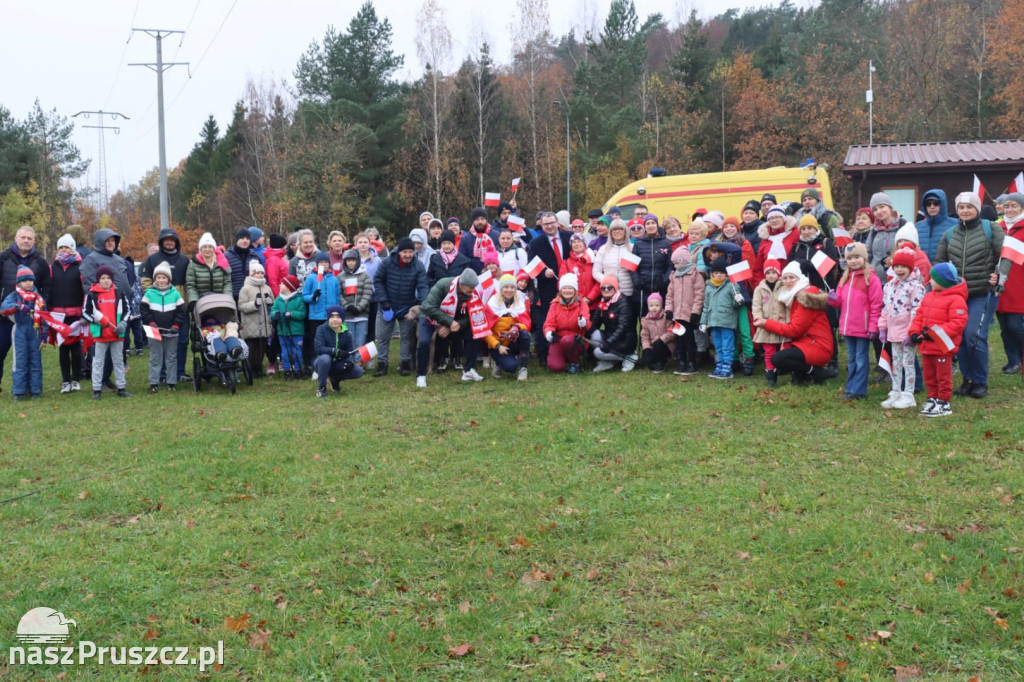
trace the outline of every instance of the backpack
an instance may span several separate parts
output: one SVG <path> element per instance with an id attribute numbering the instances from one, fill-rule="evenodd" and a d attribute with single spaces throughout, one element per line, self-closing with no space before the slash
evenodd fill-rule
<path id="1" fill-rule="evenodd" d="M 984 233 L 990 245 L 992 245 L 993 240 L 991 222 L 986 219 L 982 219 L 981 221 Z M 955 230 L 960 225 L 955 225 L 947 230 L 944 234 L 943 237 L 946 241 L 948 245 Z"/>

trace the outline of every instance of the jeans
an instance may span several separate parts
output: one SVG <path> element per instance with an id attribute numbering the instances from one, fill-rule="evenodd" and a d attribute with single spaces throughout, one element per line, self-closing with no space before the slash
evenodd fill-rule
<path id="1" fill-rule="evenodd" d="M 297 372 L 302 370 L 302 358 L 304 338 L 300 335 L 289 335 L 287 336 L 279 336 L 281 348 L 281 361 L 283 370 Z"/>
<path id="2" fill-rule="evenodd" d="M 354 347 L 358 348 L 364 345 L 367 337 L 369 322 L 366 318 L 359 321 L 346 321 L 346 324 L 353 338 Z"/>
<path id="3" fill-rule="evenodd" d="M 854 395 L 863 396 L 867 395 L 868 382 L 869 378 L 871 339 L 861 337 L 845 336 L 847 352 L 847 368 L 848 376 L 846 384 L 846 392 Z"/>
<path id="4" fill-rule="evenodd" d="M 162 375 L 166 376 L 168 386 L 175 386 L 180 375 L 175 374 L 177 363 L 177 357 L 178 337 L 164 334 L 161 340 L 152 340 L 149 345 L 150 350 L 149 365 L 149 385 L 158 385 Z"/>
<path id="5" fill-rule="evenodd" d="M 378 351 L 378 364 L 387 365 L 388 363 L 390 345 L 395 325 L 398 324 L 400 337 L 400 361 L 411 361 L 413 357 L 413 351 L 415 344 L 415 336 L 418 319 L 409 320 L 397 316 L 390 321 L 384 321 L 382 314 L 379 310 L 375 325 L 376 335 L 376 343 Z"/>
<path id="6" fill-rule="evenodd" d="M 1021 365 L 1024 354 L 1024 314 L 1018 313 L 997 313 L 1001 331 L 1001 337 L 1009 365 Z"/>
<path id="7" fill-rule="evenodd" d="M 732 371 L 732 364 L 735 353 L 735 344 L 736 330 L 727 328 L 714 327 L 709 329 L 716 351 L 716 366 L 715 371 L 729 373 Z"/>
<path id="8" fill-rule="evenodd" d="M 511 373 L 517 373 L 520 368 L 526 366 L 526 361 L 529 354 L 531 342 L 531 335 L 527 332 L 521 331 L 519 336 L 516 342 L 508 345 L 508 354 L 502 355 L 497 348 L 490 350 L 490 356 L 497 367 L 504 371 Z"/>
<path id="9" fill-rule="evenodd" d="M 13 374 L 12 391 L 13 395 L 24 395 L 28 393 L 35 395 L 41 395 L 43 390 L 42 367 L 42 361 L 39 332 L 30 324 L 19 324 L 13 326 L 13 339 L 14 357 L 12 369 Z"/>
<path id="10" fill-rule="evenodd" d="M 994 317 L 993 312 L 996 299 L 992 296 L 978 296 L 967 299 L 968 319 L 956 357 L 965 381 L 983 384 L 988 384 L 989 355 L 988 328 Z M 985 315 L 984 324 L 980 321 Z"/>
<path id="11" fill-rule="evenodd" d="M 430 344 L 432 337 L 436 330 L 425 317 L 419 320 L 419 340 L 417 346 L 417 376 L 426 376 L 430 361 Z M 454 334 L 449 334 L 449 339 L 456 335 L 461 336 L 464 342 L 465 355 L 466 359 L 464 367 L 468 371 L 474 368 L 480 348 L 480 342 L 472 337 L 471 327 L 467 324 Z M 404 334 L 402 340 L 403 346 L 405 341 Z"/>
<path id="12" fill-rule="evenodd" d="M 96 342 L 93 346 L 95 353 L 92 369 L 92 383 L 94 392 L 102 390 L 104 370 L 104 363 L 103 358 L 109 353 L 111 361 L 115 384 L 118 389 L 124 389 L 126 385 L 123 350 L 124 340 L 119 340 L 115 342 Z"/>
<path id="13" fill-rule="evenodd" d="M 318 388 L 325 389 L 329 379 L 333 382 L 358 379 L 363 375 L 364 371 L 362 367 L 348 360 L 333 361 L 330 355 L 324 354 L 315 358 L 313 366 L 318 376 Z"/>

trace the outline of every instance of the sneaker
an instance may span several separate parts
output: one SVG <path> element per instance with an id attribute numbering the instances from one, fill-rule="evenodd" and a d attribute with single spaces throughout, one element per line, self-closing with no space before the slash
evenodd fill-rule
<path id="1" fill-rule="evenodd" d="M 438 373 L 442 373 L 448 370 L 449 365 L 447 359 L 443 359 L 436 365 L 436 370 Z"/>
<path id="2" fill-rule="evenodd" d="M 961 396 L 965 397 L 971 395 L 973 387 L 973 381 L 965 380 L 961 386 L 955 391 L 955 395 Z"/>
<path id="3" fill-rule="evenodd" d="M 150 394 L 154 394 L 158 393 L 159 389 L 159 385 L 150 385 L 148 392 Z"/>
<path id="4" fill-rule="evenodd" d="M 594 373 L 606 371 L 614 368 L 614 364 L 610 362 L 601 360 L 595 366 L 593 370 Z"/>
<path id="5" fill-rule="evenodd" d="M 23 401 L 28 399 L 28 396 L 27 396 L 23 394 L 15 394 L 13 397 L 14 401 L 17 402 Z"/>
<path id="6" fill-rule="evenodd" d="M 987 384 L 979 383 L 974 383 L 969 394 L 970 397 L 977 399 L 981 399 L 987 397 Z"/>
<path id="7" fill-rule="evenodd" d="M 60 393 L 63 394 L 70 393 L 72 389 L 71 388 L 71 383 L 69 382 L 63 382 L 61 388 Z"/>
<path id="8" fill-rule="evenodd" d="M 319 398 L 327 398 L 327 392 L 326 387 L 318 387 L 317 391 L 316 392 L 316 397 Z"/>
<path id="9" fill-rule="evenodd" d="M 639 358 L 634 354 L 632 354 L 623 358 L 621 370 L 623 372 L 628 372 L 633 370 Z"/>
<path id="10" fill-rule="evenodd" d="M 130 398 L 134 397 L 133 394 L 129 393 L 125 388 L 117 389 L 117 395 L 122 398 Z"/>
<path id="11" fill-rule="evenodd" d="M 708 375 L 709 379 L 710 378 L 723 380 L 735 378 L 733 372 L 729 370 L 719 370 L 717 369 Z"/>
<path id="12" fill-rule="evenodd" d="M 775 387 L 777 384 L 777 373 L 775 369 L 771 370 L 765 370 L 766 382 L 768 387 Z"/>
<path id="13" fill-rule="evenodd" d="M 1002 373 L 1006 375 L 1014 375 L 1022 372 L 1022 365 L 1019 363 L 1009 363 L 1002 368 Z"/>
<path id="14" fill-rule="evenodd" d="M 140 356 L 143 354 L 143 350 L 145 350 L 141 348 L 137 348 L 134 352 L 135 356 Z"/>
<path id="15" fill-rule="evenodd" d="M 501 379 L 501 370 L 497 363 L 494 363 L 491 372 L 492 378 L 497 379 Z"/>
<path id="16" fill-rule="evenodd" d="M 427 386 L 426 376 L 417 376 L 416 381 L 416 388 L 426 388 Z"/>
<path id="17" fill-rule="evenodd" d="M 882 408 L 889 409 L 893 408 L 895 404 L 900 398 L 902 394 L 901 391 L 891 390 L 888 395 L 886 399 L 880 404 Z"/>
<path id="18" fill-rule="evenodd" d="M 174 384 L 168 384 L 167 387 L 168 391 L 173 392 L 176 390 L 176 385 Z"/>
<path id="19" fill-rule="evenodd" d="M 652 374 L 660 374 L 664 372 L 665 368 L 663 364 L 655 364 L 651 369 Z"/>
<path id="20" fill-rule="evenodd" d="M 72 392 L 76 392 L 81 390 L 81 386 L 79 382 L 77 381 L 72 381 L 71 383 L 70 381 L 71 390 Z"/>
<path id="21" fill-rule="evenodd" d="M 178 378 L 178 383 L 190 383 L 193 381 L 192 376 L 186 373 L 182 373 Z"/>
<path id="22" fill-rule="evenodd" d="M 236 346 L 231 350 L 230 354 L 233 359 L 237 359 L 242 356 L 243 350 L 240 346 Z"/>
<path id="23" fill-rule="evenodd" d="M 102 391 L 94 390 L 92 394 L 92 400 L 101 400 L 102 395 Z"/>
<path id="24" fill-rule="evenodd" d="M 681 376 L 686 376 L 688 366 L 686 362 L 680 361 L 678 364 L 677 368 L 673 373 L 674 375 Z"/>
<path id="25" fill-rule="evenodd" d="M 912 392 L 901 392 L 898 398 L 892 405 L 893 408 L 898 409 L 908 409 L 916 407 L 916 400 L 914 397 Z"/>
<path id="26" fill-rule="evenodd" d="M 465 369 L 461 360 L 454 362 L 454 368 L 459 371 L 463 371 Z"/>
<path id="27" fill-rule="evenodd" d="M 314 371 L 311 375 L 311 380 L 314 381 L 318 381 L 318 373 Z"/>
<path id="28" fill-rule="evenodd" d="M 754 358 L 746 358 L 743 362 L 742 369 L 744 376 L 752 376 L 754 369 Z"/>
<path id="29" fill-rule="evenodd" d="M 923 403 L 922 408 L 918 413 L 922 415 L 925 415 L 931 412 L 935 407 L 937 402 L 935 398 L 928 397 L 926 401 Z"/>
<path id="30" fill-rule="evenodd" d="M 409 376 L 412 372 L 412 360 L 400 360 L 399 376 Z"/>
<path id="31" fill-rule="evenodd" d="M 463 381 L 474 381 L 478 382 L 483 380 L 483 378 L 473 367 L 468 370 L 463 372 L 461 379 Z"/>
<path id="32" fill-rule="evenodd" d="M 952 415 L 952 410 L 950 405 L 948 402 L 940 400 L 936 400 L 933 409 L 926 414 L 922 412 L 926 417 L 940 417 Z"/>
<path id="33" fill-rule="evenodd" d="M 267 367 L 266 372 L 267 376 L 273 376 L 276 374 L 276 370 L 275 363 L 270 363 Z"/>
<path id="34" fill-rule="evenodd" d="M 483 369 L 487 369 L 491 367 L 491 363 L 492 363 L 491 359 L 488 357 L 484 357 L 481 362 L 481 366 Z"/>
<path id="35" fill-rule="evenodd" d="M 524 366 L 519 369 L 517 375 L 517 381 L 527 381 L 528 377 L 528 369 Z"/>
<path id="36" fill-rule="evenodd" d="M 833 360 L 828 363 L 825 369 L 825 378 L 835 378 L 839 375 L 839 371 L 838 362 Z"/>
<path id="37" fill-rule="evenodd" d="M 570 363 L 568 366 L 568 374 L 573 375 L 580 373 L 580 365 L 576 363 Z"/>
<path id="38" fill-rule="evenodd" d="M 846 392 L 842 397 L 843 402 L 844 400 L 849 402 L 863 399 L 867 396 Z"/>

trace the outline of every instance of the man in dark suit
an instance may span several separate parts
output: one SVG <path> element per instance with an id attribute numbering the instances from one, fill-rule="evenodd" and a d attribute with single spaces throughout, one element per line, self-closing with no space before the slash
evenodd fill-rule
<path id="1" fill-rule="evenodd" d="M 542 232 L 529 243 L 527 251 L 528 260 L 538 255 L 546 267 L 536 279 L 537 297 L 531 309 L 531 324 L 533 330 L 541 330 L 546 319 L 550 304 L 558 293 L 559 272 L 561 263 L 570 254 L 569 243 L 571 232 L 560 228 L 556 215 L 551 212 L 544 212 L 541 216 L 540 224 Z M 548 344 L 543 334 L 537 332 L 534 336 L 540 366 L 546 366 Z"/>

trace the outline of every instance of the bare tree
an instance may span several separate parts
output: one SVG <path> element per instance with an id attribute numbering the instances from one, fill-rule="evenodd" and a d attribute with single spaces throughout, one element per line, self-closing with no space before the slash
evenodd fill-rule
<path id="1" fill-rule="evenodd" d="M 496 77 L 492 70 L 488 43 L 484 41 L 480 46 L 470 45 L 470 55 L 471 67 L 467 81 L 469 93 L 472 100 L 473 113 L 476 120 L 476 127 L 472 134 L 472 138 L 477 154 L 478 167 L 479 201 L 484 202 L 485 151 L 487 148 L 488 136 L 493 119 L 493 108 L 498 94 Z"/>
<path id="2" fill-rule="evenodd" d="M 436 212 L 441 213 L 441 192 L 442 186 L 440 154 L 441 142 L 441 131 L 448 102 L 449 83 L 445 79 L 444 72 L 452 56 L 451 47 L 452 40 L 445 11 L 436 0 L 425 0 L 417 15 L 417 53 L 427 70 L 425 88 L 430 104 L 431 117 L 427 124 L 429 133 L 432 162 L 433 187 Z"/>
<path id="3" fill-rule="evenodd" d="M 517 0 L 518 18 L 510 27 L 514 43 L 513 52 L 514 61 L 520 61 L 525 79 L 527 98 L 526 109 L 531 138 L 534 187 L 539 197 L 540 187 L 540 178 L 538 138 L 538 122 L 540 102 L 540 85 L 539 80 L 549 54 L 549 9 L 547 0 Z"/>

